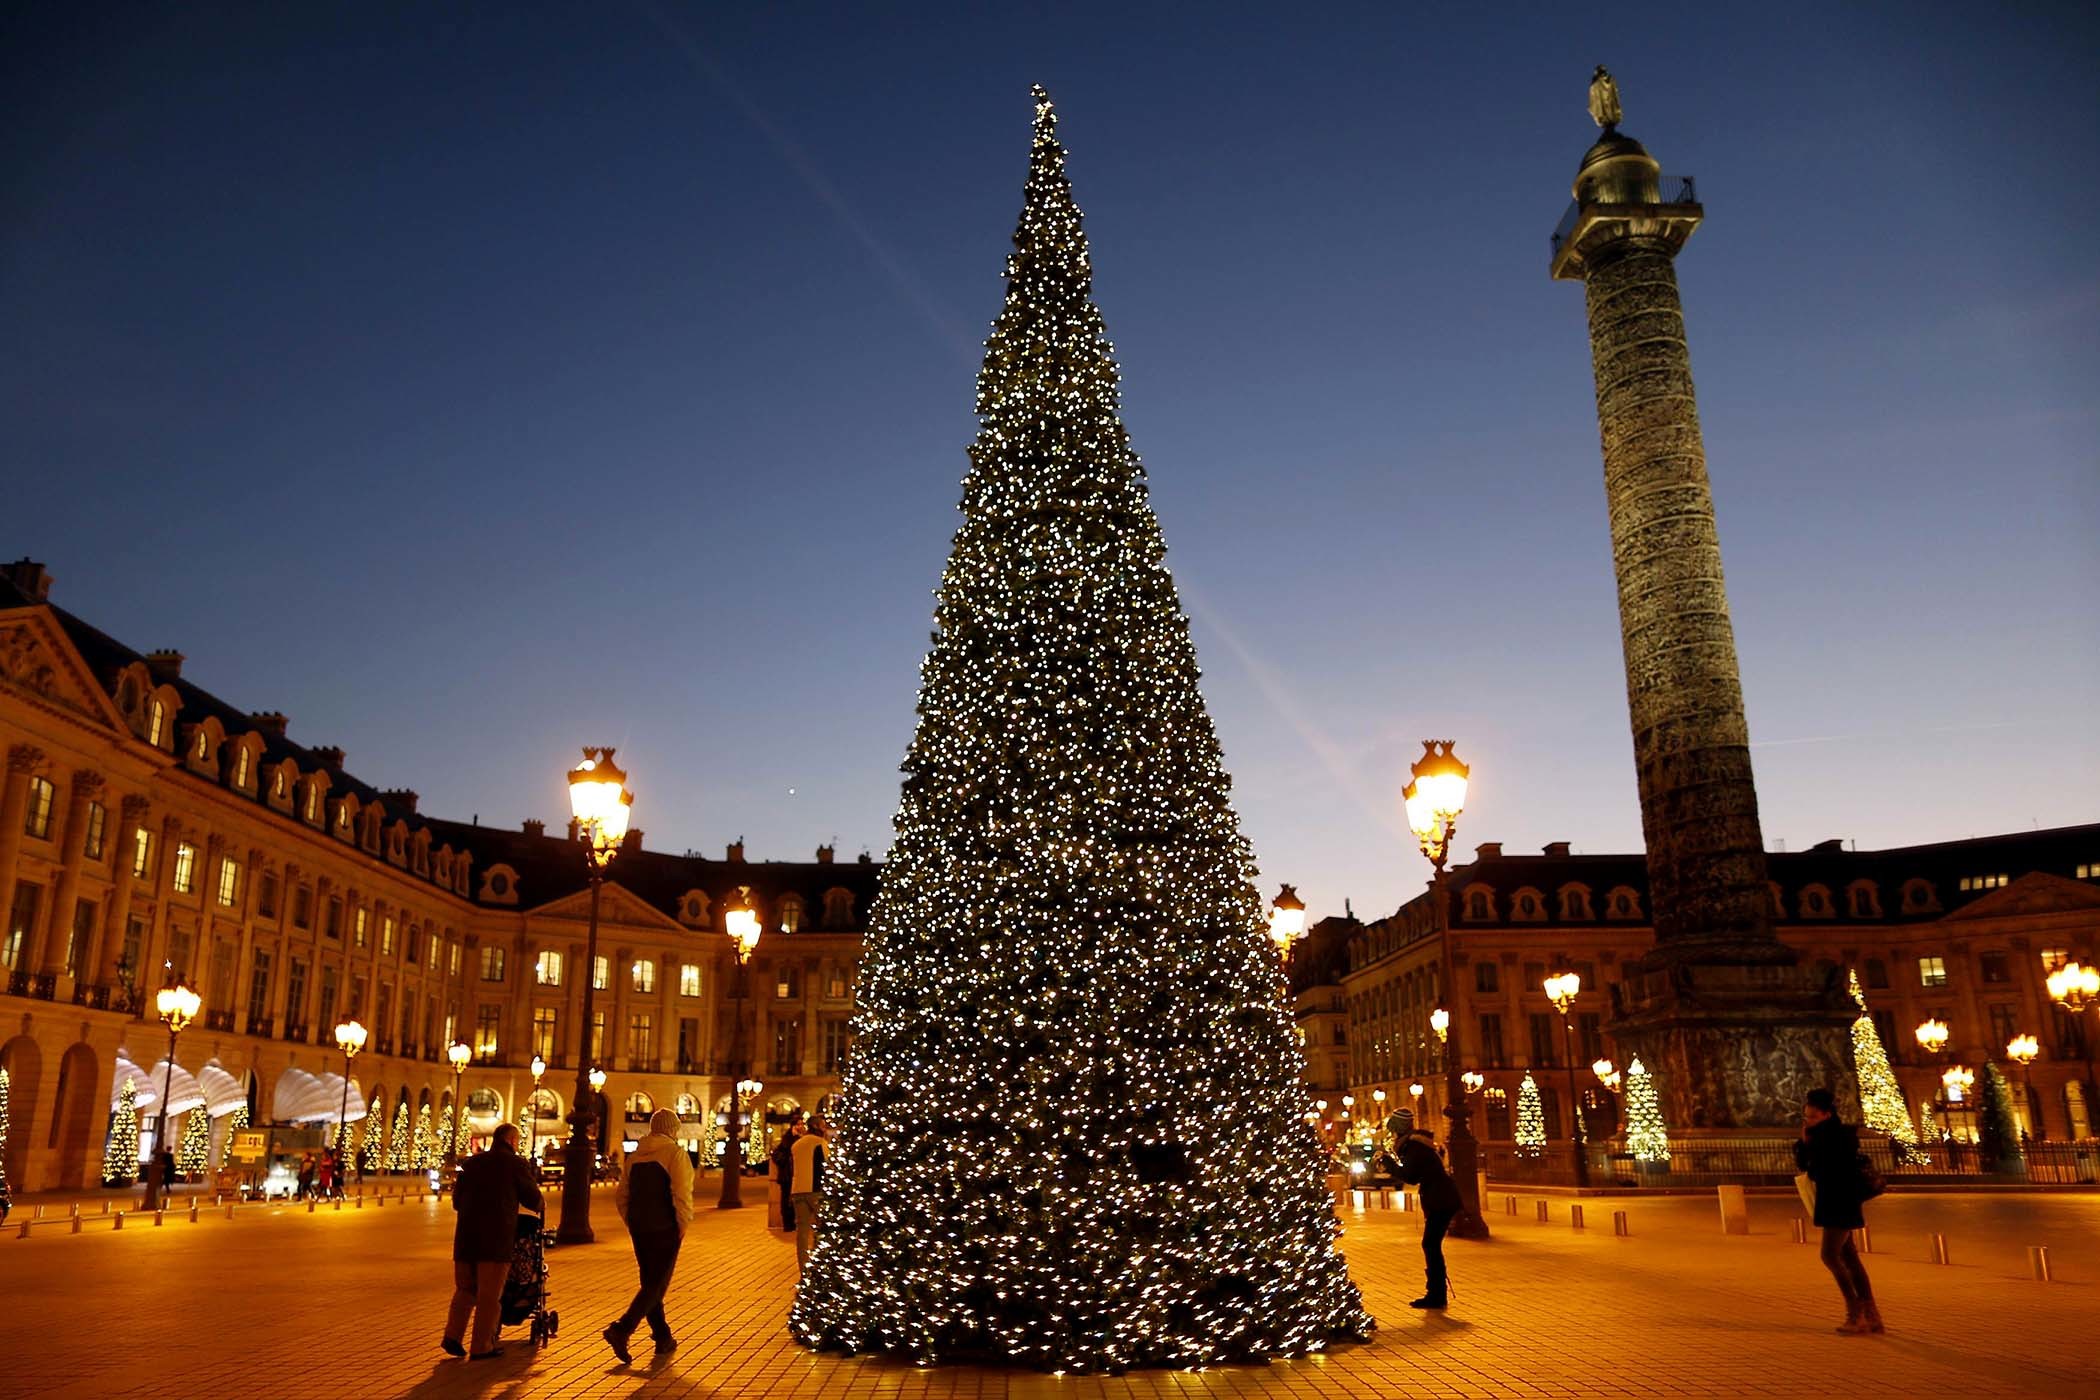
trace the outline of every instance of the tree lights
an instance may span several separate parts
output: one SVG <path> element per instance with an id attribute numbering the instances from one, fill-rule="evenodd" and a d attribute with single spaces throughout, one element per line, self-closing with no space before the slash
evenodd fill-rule
<path id="1" fill-rule="evenodd" d="M 1653 1077 L 1637 1056 L 1627 1066 L 1625 1072 L 1626 1094 L 1627 1148 L 1636 1161 L 1647 1163 L 1667 1162 L 1671 1159 L 1666 1123 L 1660 1107 L 1659 1096 Z"/>
<path id="2" fill-rule="evenodd" d="M 827 1168 L 822 1230 L 790 1314 L 793 1334 L 812 1347 L 1092 1371 L 1303 1354 L 1370 1327 L 1338 1252 L 1290 1016 L 1247 846 L 1228 801 L 1222 755 L 1196 684 L 1196 660 L 1137 459 L 1118 416 L 1117 367 L 1091 291 L 1089 258 L 1047 95 L 1037 88 L 1033 150 L 1004 306 L 986 343 L 961 523 L 940 588 L 892 849 L 872 914 L 849 1060 Z"/>
<path id="3" fill-rule="evenodd" d="M 105 1186 L 118 1187 L 130 1185 L 137 1176 L 140 1160 L 140 1150 L 135 1082 L 127 1076 L 120 1088 L 117 1103 L 112 1112 L 104 1159 L 102 1179 Z"/>
<path id="4" fill-rule="evenodd" d="M 1850 974 L 1850 991 L 1860 1011 L 1852 1026 L 1852 1044 L 1864 1125 L 1888 1135 L 1898 1162 L 1918 1155 L 1918 1135 L 1904 1095 L 1865 1003 L 1855 971 Z"/>

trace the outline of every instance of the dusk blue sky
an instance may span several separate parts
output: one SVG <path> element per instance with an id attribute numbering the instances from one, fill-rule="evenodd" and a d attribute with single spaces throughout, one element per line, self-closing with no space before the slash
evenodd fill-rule
<path id="1" fill-rule="evenodd" d="M 421 792 L 423 811 L 499 824 L 565 815 L 562 775 L 585 742 L 617 744 L 651 846 L 803 859 L 823 840 L 882 855 L 969 439 L 978 346 L 997 308 L 1026 165 L 1031 82 L 1051 88 L 1124 377 L 1126 419 L 1147 468 L 1265 893 L 1291 879 L 1319 912 L 1385 913 L 1424 879 L 1396 799 L 1422 737 L 1456 738 L 1475 775 L 1459 842 L 1636 850 L 1639 829 L 1581 287 L 1547 278 L 1547 242 L 1593 130 L 1583 100 L 1596 62 L 1620 78 L 1628 132 L 1699 186 L 1708 220 L 1678 259 L 1769 842 L 1897 845 L 2100 817 L 2100 52 L 2093 6 L 892 6 L 25 6 L 0 34 L 1 553 L 44 560 L 61 603 L 137 647 L 183 649 L 189 676 L 245 709 L 286 711 L 296 740 L 344 746 L 359 777 Z"/>

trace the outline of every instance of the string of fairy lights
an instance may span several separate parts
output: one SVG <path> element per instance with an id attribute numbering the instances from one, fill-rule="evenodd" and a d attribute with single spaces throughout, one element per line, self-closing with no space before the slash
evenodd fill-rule
<path id="1" fill-rule="evenodd" d="M 790 1326 L 805 1345 L 934 1361 L 969 1357 L 1069 1372 L 1302 1355 L 1372 1327 L 1341 1259 L 1294 1035 L 1217 741 L 1197 687 L 1198 667 L 1138 458 L 1119 417 L 1118 368 L 1092 291 L 1089 255 L 1048 96 L 1037 88 L 1031 157 L 1004 305 L 986 342 L 960 525 L 942 578 L 892 847 L 875 904 L 827 1179 L 824 1232 L 799 1286 Z"/>

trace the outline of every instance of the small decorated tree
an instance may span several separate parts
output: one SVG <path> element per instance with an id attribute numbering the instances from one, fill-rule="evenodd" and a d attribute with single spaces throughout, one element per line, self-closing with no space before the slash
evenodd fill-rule
<path id="1" fill-rule="evenodd" d="M 409 1157 L 410 1170 L 419 1172 L 428 1171 L 432 1165 L 433 1150 L 432 1119 L 429 1106 L 425 1104 L 419 1108 L 415 1121 Z"/>
<path id="2" fill-rule="evenodd" d="M 1626 1084 L 1627 1146 L 1635 1160 L 1642 1163 L 1667 1163 L 1671 1157 L 1666 1125 L 1660 1106 L 1659 1095 L 1652 1075 L 1636 1056 L 1628 1066 Z"/>
<path id="3" fill-rule="evenodd" d="M 361 1172 L 378 1172 L 384 1164 L 384 1144 L 385 1114 L 383 1102 L 374 1102 L 369 1105 L 358 1139 L 357 1164 Z"/>
<path id="4" fill-rule="evenodd" d="M 1896 1161 L 1925 1160 L 1901 1089 L 1864 1000 L 1856 971 L 1850 974 L 1850 992 L 1860 1012 L 1852 1027 L 1855 1066 L 1864 1125 L 1888 1135 Z"/>
<path id="5" fill-rule="evenodd" d="M 177 1172 L 185 1178 L 200 1176 L 208 1170 L 211 1132 L 211 1121 L 207 1106 L 199 1104 L 185 1115 L 185 1126 L 177 1154 Z"/>
<path id="6" fill-rule="evenodd" d="M 128 1078 L 121 1087 L 116 1107 L 112 1112 L 104 1159 L 103 1182 L 105 1186 L 116 1187 L 128 1186 L 136 1179 L 140 1162 L 135 1082 Z"/>
<path id="7" fill-rule="evenodd" d="M 1528 1071 L 1521 1084 L 1514 1132 L 1516 1155 L 1535 1158 L 1543 1156 L 1547 1140 L 1540 1090 L 1532 1076 Z"/>
<path id="8" fill-rule="evenodd" d="M 221 1165 L 225 1165 L 236 1134 L 250 1126 L 250 1117 L 247 1105 L 244 1101 L 237 1105 L 228 1117 L 219 1155 Z"/>
<path id="9" fill-rule="evenodd" d="M 1979 1154 L 1986 1169 L 2005 1174 L 2017 1173 L 2021 1169 L 2022 1151 L 2018 1130 L 2018 1122 L 2008 1082 L 1993 1063 L 1986 1062 L 1982 1075 L 1983 1091 L 1979 1114 Z"/>
<path id="10" fill-rule="evenodd" d="M 388 1140 L 386 1158 L 386 1170 L 395 1173 L 407 1172 L 410 1168 L 410 1124 L 408 1103 L 405 1095 L 398 1103 Z"/>
<path id="11" fill-rule="evenodd" d="M 6 1170 L 6 1147 L 10 1133 L 10 1075 L 6 1069 L 0 1067 L 0 1204 L 12 1199 Z"/>
<path id="12" fill-rule="evenodd" d="M 434 1161 L 442 1158 L 446 1150 L 446 1145 L 455 1140 L 455 1116 L 453 1104 L 448 1103 L 442 1111 L 432 1145 L 432 1153 Z"/>

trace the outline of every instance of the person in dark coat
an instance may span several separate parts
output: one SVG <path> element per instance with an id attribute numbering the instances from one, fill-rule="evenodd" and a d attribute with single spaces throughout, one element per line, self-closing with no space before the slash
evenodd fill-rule
<path id="1" fill-rule="evenodd" d="M 1412 1109 L 1400 1108 L 1389 1119 L 1396 1147 L 1386 1158 L 1387 1169 L 1400 1181 L 1418 1186 L 1424 1221 L 1422 1241 L 1427 1280 L 1425 1295 L 1409 1305 L 1419 1309 L 1442 1309 L 1448 1305 L 1448 1276 L 1442 1246 L 1446 1232 L 1461 1207 L 1462 1201 L 1430 1133 L 1416 1127 Z"/>
<path id="2" fill-rule="evenodd" d="M 453 1252 L 455 1285 L 441 1347 L 452 1355 L 483 1359 L 501 1355 L 496 1339 L 500 1321 L 502 1292 L 510 1269 L 521 1209 L 544 1212 L 544 1199 L 528 1163 L 517 1153 L 518 1129 L 507 1122 L 498 1127 L 489 1149 L 470 1158 L 459 1168 L 452 1191 L 452 1204 L 457 1216 Z M 470 1312 L 473 1316 L 473 1346 L 470 1354 L 462 1342 Z"/>
<path id="3" fill-rule="evenodd" d="M 666 1317 L 664 1302 L 685 1231 L 693 1216 L 693 1169 L 688 1155 L 677 1139 L 681 1124 L 677 1113 L 661 1108 L 652 1115 L 649 1132 L 640 1139 L 629 1159 L 616 1196 L 616 1206 L 629 1231 L 638 1266 L 639 1286 L 625 1313 L 601 1333 L 623 1365 L 633 1360 L 627 1342 L 637 1328 L 646 1320 L 657 1352 L 666 1354 L 677 1346 Z"/>
<path id="4" fill-rule="evenodd" d="M 1866 1185 L 1859 1164 L 1858 1130 L 1837 1118 L 1835 1096 L 1829 1088 L 1816 1088 L 1805 1097 L 1801 1138 L 1793 1147 L 1796 1164 L 1814 1183 L 1813 1223 L 1821 1230 L 1821 1260 L 1837 1281 L 1847 1307 L 1846 1321 L 1835 1330 L 1847 1334 L 1881 1333 L 1885 1329 L 1852 1233 L 1864 1226 L 1863 1209 Z"/>
<path id="5" fill-rule="evenodd" d="M 791 1235 L 796 1232 L 795 1205 L 792 1194 L 793 1154 L 795 1144 L 804 1131 L 804 1111 L 798 1108 L 792 1110 L 780 1141 L 773 1150 L 770 1159 L 773 1179 L 778 1189 L 782 1230 Z"/>

